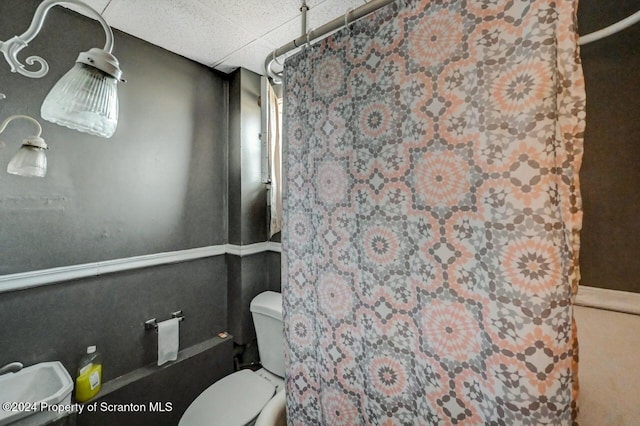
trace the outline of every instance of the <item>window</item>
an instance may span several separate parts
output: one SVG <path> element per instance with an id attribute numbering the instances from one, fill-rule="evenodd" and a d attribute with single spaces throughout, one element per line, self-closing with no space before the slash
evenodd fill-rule
<path id="1" fill-rule="evenodd" d="M 261 135 L 262 151 L 262 181 L 268 185 L 268 193 L 267 202 L 270 207 L 269 236 L 271 237 L 281 231 L 282 209 L 282 138 L 282 98 L 278 98 L 273 88 L 266 77 L 261 78 L 261 87 L 262 131 Z"/>

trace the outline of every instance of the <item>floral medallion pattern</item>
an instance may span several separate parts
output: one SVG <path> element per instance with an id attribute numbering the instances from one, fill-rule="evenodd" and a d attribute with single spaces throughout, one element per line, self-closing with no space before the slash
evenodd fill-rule
<path id="1" fill-rule="evenodd" d="M 577 414 L 577 345 L 571 298 L 577 289 L 581 206 L 578 175 L 582 154 L 585 96 L 575 29 L 576 0 L 398 0 L 290 58 L 285 66 L 285 155 L 283 249 L 283 283 L 288 424 L 294 425 L 507 425 L 570 425 Z"/>

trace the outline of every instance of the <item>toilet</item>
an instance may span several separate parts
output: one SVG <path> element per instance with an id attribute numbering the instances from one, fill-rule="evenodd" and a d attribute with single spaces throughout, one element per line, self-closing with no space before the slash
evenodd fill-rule
<path id="1" fill-rule="evenodd" d="M 270 413 L 284 413 L 284 346 L 282 312 L 282 293 L 267 291 L 256 296 L 249 305 L 256 332 L 259 354 L 263 368 L 257 371 L 241 370 L 233 373 L 216 382 L 203 391 L 190 405 L 180 419 L 179 426 L 237 426 L 254 425 L 263 408 L 267 408 L 259 423 L 266 426 L 284 424 L 283 419 Z"/>

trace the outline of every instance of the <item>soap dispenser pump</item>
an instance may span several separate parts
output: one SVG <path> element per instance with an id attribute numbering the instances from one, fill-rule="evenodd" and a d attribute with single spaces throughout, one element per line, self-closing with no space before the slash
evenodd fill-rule
<path id="1" fill-rule="evenodd" d="M 89 346 L 85 355 L 81 358 L 76 381 L 76 394 L 75 392 L 76 401 L 80 402 L 84 402 L 94 397 L 100 390 L 102 382 L 102 362 L 100 354 L 96 350 L 96 346 Z"/>

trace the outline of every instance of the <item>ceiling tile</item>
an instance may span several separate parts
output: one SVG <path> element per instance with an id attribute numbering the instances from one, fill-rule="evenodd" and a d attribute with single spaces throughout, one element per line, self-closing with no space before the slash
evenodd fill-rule
<path id="1" fill-rule="evenodd" d="M 247 69 L 262 75 L 265 75 L 264 64 L 265 60 L 269 54 L 271 52 L 276 48 L 272 45 L 260 40 L 256 40 L 225 58 L 221 63 L 214 66 L 215 69 L 227 73 L 231 72 L 240 66 Z"/>
<path id="2" fill-rule="evenodd" d="M 276 46 L 279 47 L 291 41 L 300 36 L 302 32 L 301 28 L 301 24 L 298 19 L 294 19 L 272 30 L 264 35 L 263 39 Z"/>
<path id="3" fill-rule="evenodd" d="M 158 1 L 146 0 L 113 0 L 105 12 L 105 18 L 113 27 L 196 61 L 208 65 L 216 63 L 226 56 L 254 40 L 256 38 L 224 17 L 204 8 L 200 3 L 187 0 Z"/>
<path id="4" fill-rule="evenodd" d="M 310 9 L 308 19 L 308 30 L 318 29 L 317 28 L 338 17 L 344 16 L 344 15 L 350 7 L 354 9 L 365 3 L 362 0 L 325 0 L 325 1 Z M 294 19 L 274 29 L 265 35 L 264 39 L 278 48 L 301 36 L 302 32 L 299 19 Z"/>
<path id="5" fill-rule="evenodd" d="M 302 35 L 300 0 L 86 0 L 84 1 L 103 15 L 108 23 L 113 27 L 178 54 L 228 73 L 239 66 L 263 74 L 263 61 L 271 52 Z M 308 29 L 314 29 L 344 14 L 348 9 L 360 7 L 366 0 L 308 0 Z M 71 9 L 87 15 L 83 10 L 72 5 Z"/>
<path id="6" fill-rule="evenodd" d="M 105 9 L 111 0 L 83 0 L 86 4 L 96 10 L 97 12 L 102 14 Z M 69 3 L 64 3 L 60 5 L 62 6 L 75 11 L 79 13 L 88 16 L 92 16 L 87 14 L 86 9 L 77 6 Z"/>
<path id="7" fill-rule="evenodd" d="M 218 0 L 196 0 L 208 10 L 225 17 L 230 21 L 252 34 L 257 38 L 262 36 L 268 32 L 273 28 L 280 26 L 290 20 L 300 16 L 300 0 L 246 0 L 240 1 Z"/>
<path id="8" fill-rule="evenodd" d="M 306 2 L 308 6 L 309 7 L 311 8 L 316 6 L 324 2 L 328 1 L 329 0 L 307 0 Z"/>
<path id="9" fill-rule="evenodd" d="M 317 28 L 338 17 L 343 17 L 351 9 L 355 9 L 363 5 L 366 2 L 362 0 L 326 0 L 317 6 L 310 9 L 309 14 L 309 29 Z"/>

